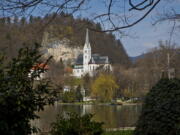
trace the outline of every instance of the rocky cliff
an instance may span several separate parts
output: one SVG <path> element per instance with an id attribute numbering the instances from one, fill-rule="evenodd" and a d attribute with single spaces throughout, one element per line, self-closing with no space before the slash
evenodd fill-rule
<path id="1" fill-rule="evenodd" d="M 77 47 L 69 46 L 70 42 L 68 39 L 65 39 L 61 40 L 56 40 L 52 41 L 52 39 L 49 43 L 49 41 L 44 41 L 43 39 L 43 46 L 44 56 L 46 57 L 53 56 L 53 60 L 54 58 L 55 62 L 57 62 L 61 60 L 62 60 L 64 64 L 73 64 L 78 55 L 82 53 L 82 49 L 81 47 Z"/>

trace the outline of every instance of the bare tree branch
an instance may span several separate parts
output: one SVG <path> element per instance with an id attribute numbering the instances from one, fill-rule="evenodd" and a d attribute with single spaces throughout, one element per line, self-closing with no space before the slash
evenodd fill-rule
<path id="1" fill-rule="evenodd" d="M 173 36 L 176 24 L 176 21 L 174 20 L 172 28 L 170 34 L 169 41 L 168 45 L 169 44 L 170 47 L 172 39 Z"/>
<path id="2" fill-rule="evenodd" d="M 140 22 L 150 14 L 152 10 L 156 7 L 161 0 L 141 0 L 135 3 L 134 2 L 133 0 L 125 1 L 124 0 L 124 4 L 126 2 L 129 4 L 130 8 L 128 11 L 118 11 L 118 9 L 117 5 L 122 6 L 126 6 L 122 4 L 122 1 L 112 0 L 108 0 L 106 9 L 107 8 L 106 12 L 98 13 L 97 13 L 95 17 L 94 17 L 90 16 L 88 17 L 89 19 L 92 17 L 92 21 L 93 20 L 97 22 L 100 21 L 102 25 L 102 22 L 107 25 L 107 24 L 111 27 L 107 28 L 108 27 L 104 28 L 105 29 L 101 31 L 93 28 L 88 28 L 95 31 L 104 32 L 113 32 L 119 30 L 128 28 L 133 26 L 139 23 Z M 1 0 L 0 3 L 0 13 L 5 16 L 7 16 L 11 14 L 20 14 L 24 13 L 29 10 L 31 10 L 30 14 L 31 13 L 32 13 L 34 7 L 39 7 L 44 6 L 51 9 L 54 12 L 58 13 L 63 11 L 67 11 L 67 13 L 72 14 L 73 14 L 81 10 L 82 7 L 88 3 L 86 2 L 91 2 L 88 0 Z M 138 18 L 136 17 L 133 19 L 127 19 L 129 18 L 125 12 L 129 12 L 138 11 L 144 14 Z M 53 16 L 50 20 L 51 21 L 57 16 Z M 102 0 L 98 0 L 98 2 L 105 2 Z M 93 6 L 91 10 L 93 11 Z M 48 24 L 50 23 L 49 21 Z"/>
<path id="3" fill-rule="evenodd" d="M 145 0 L 136 5 L 135 6 L 132 2 L 132 0 L 129 0 L 129 4 L 132 8 L 129 9 L 130 11 L 134 9 L 137 10 L 143 10 L 151 6 L 152 4 L 153 6 L 154 0 L 146 0 Z M 145 5 L 144 4 L 148 2 L 149 1 L 149 3 Z M 143 5 L 144 5 L 143 7 L 139 7 Z"/>
<path id="4" fill-rule="evenodd" d="M 95 30 L 97 29 L 89 28 L 89 29 L 94 31 L 103 32 L 111 32 L 116 31 L 122 29 L 128 28 L 133 26 L 137 24 L 142 21 L 145 17 L 149 15 L 151 12 L 157 5 L 161 0 L 157 0 L 151 8 L 141 17 L 135 21 L 129 24 L 124 26 L 116 27 L 114 29 L 110 29 L 101 31 Z"/>

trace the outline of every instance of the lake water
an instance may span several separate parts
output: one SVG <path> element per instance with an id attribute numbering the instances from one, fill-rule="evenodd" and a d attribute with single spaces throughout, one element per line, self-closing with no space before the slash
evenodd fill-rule
<path id="1" fill-rule="evenodd" d="M 44 111 L 38 113 L 38 114 L 40 117 L 40 119 L 35 121 L 33 121 L 33 125 L 35 125 L 41 129 L 41 131 L 47 132 L 48 131 L 50 127 L 50 123 L 54 122 L 56 118 L 57 114 L 65 114 L 68 112 L 75 112 L 82 115 L 87 113 L 91 113 L 95 115 L 94 116 L 93 118 L 95 121 L 104 122 L 104 127 L 107 128 L 115 128 L 130 127 L 134 127 L 135 125 L 141 110 L 141 105 L 122 105 L 124 106 L 116 105 L 84 105 L 66 104 L 56 104 L 53 106 L 46 106 Z"/>

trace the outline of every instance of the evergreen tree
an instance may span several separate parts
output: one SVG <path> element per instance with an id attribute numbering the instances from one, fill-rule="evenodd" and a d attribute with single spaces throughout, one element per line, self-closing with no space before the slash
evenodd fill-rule
<path id="1" fill-rule="evenodd" d="M 12 18 L 8 17 L 6 19 L 8 25 L 12 24 L 11 23 L 11 19 Z"/>
<path id="2" fill-rule="evenodd" d="M 83 97 L 81 93 L 81 86 L 79 84 L 78 87 L 76 89 L 76 98 L 80 103 L 83 99 Z"/>
<path id="3" fill-rule="evenodd" d="M 29 23 L 32 24 L 34 21 L 34 17 L 31 15 L 29 19 Z"/>
<path id="4" fill-rule="evenodd" d="M 179 135 L 180 133 L 180 80 L 178 79 L 170 79 L 172 80 L 166 79 L 161 79 L 150 91 L 147 95 L 145 101 L 144 106 L 143 104 L 141 115 L 138 121 L 135 131 L 134 135 Z"/>
<path id="5" fill-rule="evenodd" d="M 19 21 L 19 18 L 16 16 L 15 15 L 13 22 L 15 25 L 18 25 Z"/>
<path id="6" fill-rule="evenodd" d="M 26 18 L 24 17 L 22 17 L 20 21 L 22 27 L 23 26 L 26 24 Z"/>

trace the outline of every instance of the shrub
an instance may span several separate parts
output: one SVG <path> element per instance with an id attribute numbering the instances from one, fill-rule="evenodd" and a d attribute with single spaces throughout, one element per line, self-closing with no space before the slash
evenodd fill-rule
<path id="1" fill-rule="evenodd" d="M 65 117 L 64 117 L 61 115 L 60 114 L 57 118 L 57 121 L 52 124 L 52 126 L 51 135 L 100 135 L 103 133 L 102 124 L 104 123 L 96 122 L 91 120 L 93 116 L 94 115 L 88 114 L 84 114 L 86 115 L 81 116 L 75 113 L 70 113 Z"/>
<path id="2" fill-rule="evenodd" d="M 76 101 L 76 95 L 74 91 L 72 90 L 70 91 L 64 92 L 63 94 L 62 101 L 65 103 L 71 103 Z"/>
<path id="3" fill-rule="evenodd" d="M 180 135 L 180 80 L 176 79 L 170 79 L 172 80 L 166 79 L 161 79 L 150 91 L 147 95 L 145 102 L 142 108 L 142 113 L 138 121 L 137 126 L 135 130 L 135 135 Z"/>

